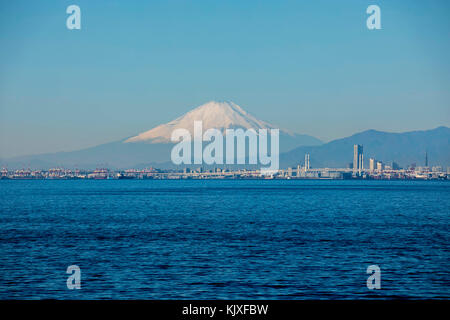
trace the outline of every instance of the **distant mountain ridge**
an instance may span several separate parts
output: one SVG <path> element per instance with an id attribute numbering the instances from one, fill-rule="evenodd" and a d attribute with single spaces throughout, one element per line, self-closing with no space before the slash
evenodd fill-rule
<path id="1" fill-rule="evenodd" d="M 363 145 L 364 161 L 364 167 L 369 168 L 369 159 L 372 158 L 387 163 L 393 161 L 404 167 L 413 163 L 419 166 L 424 166 L 425 158 L 427 152 L 430 166 L 435 165 L 450 166 L 450 128 L 442 126 L 431 130 L 415 131 L 400 133 L 392 133 L 373 130 L 364 131 L 345 138 L 334 140 L 319 146 L 299 147 L 280 155 L 280 164 L 283 166 L 295 166 L 300 163 L 304 162 L 304 155 L 309 152 L 311 166 L 316 167 L 345 168 L 349 163 L 353 161 L 353 145 L 358 144 Z"/>

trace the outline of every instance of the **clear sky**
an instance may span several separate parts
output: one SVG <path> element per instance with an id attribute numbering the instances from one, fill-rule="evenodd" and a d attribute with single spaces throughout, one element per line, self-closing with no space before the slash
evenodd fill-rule
<path id="1" fill-rule="evenodd" d="M 426 129 L 450 124 L 450 1 L 311 0 L 299 1 L 186 0 L 182 1 L 98 1 L 87 0 L 55 1 L 0 1 L 0 157 L 56 151 L 67 151 L 123 139 L 173 119 L 199 105 L 211 100 L 232 100 L 258 118 L 299 133 L 306 133 L 327 141 L 368 129 L 386 130 L 395 132 Z M 75 3 L 81 7 L 81 30 L 67 30 L 66 25 L 66 7 Z M 366 26 L 366 9 L 372 3 L 381 7 L 381 30 L 368 30 Z"/>

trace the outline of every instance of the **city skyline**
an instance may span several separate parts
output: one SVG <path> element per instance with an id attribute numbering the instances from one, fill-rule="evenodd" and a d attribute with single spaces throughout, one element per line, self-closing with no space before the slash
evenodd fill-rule
<path id="1" fill-rule="evenodd" d="M 304 174 L 309 171 L 317 173 L 321 171 L 327 174 L 331 171 L 342 174 L 331 178 L 345 178 L 343 173 L 352 173 L 352 178 L 359 178 L 365 176 L 374 174 L 378 175 L 386 173 L 409 173 L 409 178 L 432 178 L 431 173 L 444 174 L 441 178 L 448 179 L 450 176 L 450 166 L 445 169 L 440 163 L 429 167 L 428 150 L 424 154 L 424 165 L 414 162 L 402 168 L 398 163 L 393 160 L 387 161 L 378 160 L 372 157 L 368 159 L 369 168 L 364 168 L 364 146 L 359 144 L 353 144 L 353 161 L 349 163 L 346 168 L 321 167 L 311 168 L 310 163 L 310 154 L 305 152 L 303 164 L 299 160 L 296 170 L 291 166 L 274 170 L 270 175 L 281 177 L 293 177 L 293 172 L 296 172 L 295 177 L 300 177 L 300 171 Z M 11 177 L 19 173 L 19 178 L 23 173 L 27 176 L 32 176 L 32 173 L 41 175 L 41 178 L 48 177 L 41 174 L 56 172 L 63 173 L 64 178 L 66 173 L 70 174 L 80 172 L 90 173 L 95 176 L 98 171 L 102 174 L 118 173 L 118 177 L 124 173 L 122 172 L 135 174 L 158 173 L 168 174 L 181 172 L 184 174 L 195 172 L 193 173 L 229 173 L 233 174 L 244 172 L 263 177 L 269 176 L 263 173 L 264 170 L 258 169 L 248 169 L 249 164 L 245 163 L 240 166 L 231 165 L 197 164 L 191 164 L 189 165 L 184 164 L 176 169 L 167 170 L 152 167 L 137 169 L 131 169 L 111 170 L 107 168 L 96 168 L 95 171 L 84 168 L 69 169 L 59 166 L 46 170 L 36 168 L 20 169 L 10 171 L 4 166 L 1 171 L 1 177 Z M 318 176 L 311 176 L 303 175 L 302 178 L 320 178 L 320 172 Z M 439 178 L 439 176 L 433 176 L 433 178 Z M 107 179 L 107 174 L 103 176 Z"/>

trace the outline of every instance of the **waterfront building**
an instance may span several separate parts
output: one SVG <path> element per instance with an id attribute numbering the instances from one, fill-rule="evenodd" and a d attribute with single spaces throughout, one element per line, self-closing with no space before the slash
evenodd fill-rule
<path id="1" fill-rule="evenodd" d="M 400 168 L 399 164 L 393 161 L 392 164 L 392 169 L 395 170 L 400 170 Z"/>
<path id="2" fill-rule="evenodd" d="M 370 158 L 369 162 L 369 166 L 370 172 L 374 172 L 376 169 L 376 160 L 374 158 Z"/>
<path id="3" fill-rule="evenodd" d="M 358 173 L 360 175 L 364 168 L 363 167 L 363 146 L 355 143 L 354 148 L 353 167 L 353 171 L 354 173 Z"/>
<path id="4" fill-rule="evenodd" d="M 378 161 L 377 164 L 377 171 L 381 172 L 382 170 L 383 172 L 383 163 L 380 161 Z"/>

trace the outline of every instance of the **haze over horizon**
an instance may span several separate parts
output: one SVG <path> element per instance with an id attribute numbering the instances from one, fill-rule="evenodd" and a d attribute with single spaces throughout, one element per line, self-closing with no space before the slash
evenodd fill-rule
<path id="1" fill-rule="evenodd" d="M 68 30 L 65 24 L 68 1 L 51 1 L 40 3 L 23 1 L 5 2 L 0 5 L 0 42 L 3 48 L 0 52 L 0 158 L 41 153 L 77 150 L 130 137 L 177 118 L 196 107 L 212 100 L 232 101 L 257 118 L 293 132 L 314 136 L 326 142 L 371 129 L 390 132 L 401 132 L 433 129 L 440 126 L 450 127 L 450 62 L 447 57 L 450 47 L 448 39 L 450 5 L 447 1 L 393 3 L 389 1 L 375 1 L 382 11 L 382 30 L 368 30 L 365 24 L 368 1 L 353 1 L 338 3 L 329 1 L 281 2 L 262 1 L 257 3 L 197 1 L 193 3 L 155 1 L 151 3 L 77 0 L 82 12 L 82 30 Z"/>

